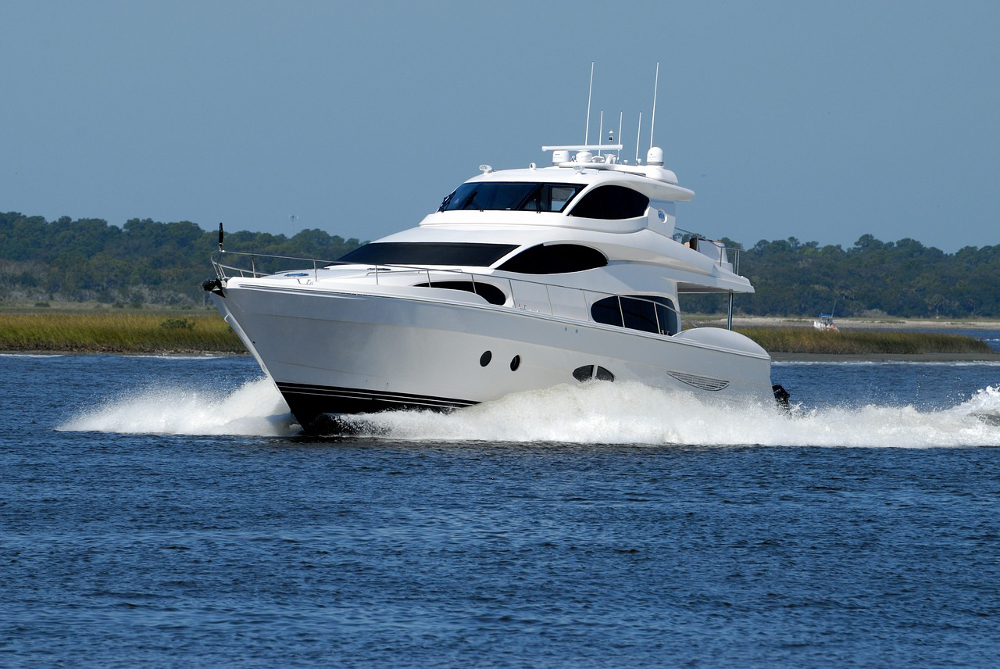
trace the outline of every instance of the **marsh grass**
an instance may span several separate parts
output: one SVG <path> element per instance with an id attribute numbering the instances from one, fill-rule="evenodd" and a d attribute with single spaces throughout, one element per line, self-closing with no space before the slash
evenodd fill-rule
<path id="1" fill-rule="evenodd" d="M 0 350 L 135 353 L 190 352 L 245 353 L 245 348 L 218 313 L 194 313 L 181 316 L 124 311 L 95 313 L 53 312 L 46 311 L 25 313 L 0 313 Z M 873 330 L 827 332 L 804 327 L 745 327 L 737 329 L 772 353 L 861 354 L 985 353 L 992 352 L 986 343 L 973 337 L 946 333 L 925 333 Z"/>
<path id="2" fill-rule="evenodd" d="M 854 355 L 875 354 L 983 353 L 992 353 L 989 345 L 980 339 L 971 336 L 948 333 L 905 332 L 880 330 L 828 331 L 799 327 L 743 327 L 736 330 L 755 341 L 768 351 L 774 353 L 802 353 Z"/>
<path id="3" fill-rule="evenodd" d="M 49 351 L 139 353 L 179 352 L 244 353 L 245 348 L 218 313 L 187 315 L 181 318 L 152 314 L 127 312 L 90 314 L 72 313 L 0 313 L 0 350 L 15 351 Z"/>

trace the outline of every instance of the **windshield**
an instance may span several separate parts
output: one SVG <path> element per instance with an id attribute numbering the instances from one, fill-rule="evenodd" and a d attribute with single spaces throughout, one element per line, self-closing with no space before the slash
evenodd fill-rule
<path id="1" fill-rule="evenodd" d="M 573 198 L 585 186 L 578 184 L 538 183 L 524 182 L 475 182 L 463 184 L 443 201 L 439 211 L 467 210 L 513 210 L 543 212 L 561 212 Z"/>

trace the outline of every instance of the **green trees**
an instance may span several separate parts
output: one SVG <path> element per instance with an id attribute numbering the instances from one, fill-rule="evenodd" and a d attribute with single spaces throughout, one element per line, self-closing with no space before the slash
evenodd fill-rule
<path id="1" fill-rule="evenodd" d="M 770 242 L 763 240 L 743 253 L 740 271 L 754 283 L 757 294 L 737 297 L 736 306 L 741 313 L 757 315 L 810 315 L 831 311 L 835 302 L 837 314 L 847 316 L 878 314 L 906 317 L 1000 317 L 1000 246 L 967 247 L 952 255 L 910 239 L 885 243 L 866 233 L 847 250 L 837 246 L 820 247 L 814 243 L 800 244 L 794 239 Z"/>
<path id="2" fill-rule="evenodd" d="M 28 217 L 16 212 L 0 213 L 0 299 L 59 299 L 63 300 L 191 305 L 202 302 L 201 281 L 213 273 L 208 259 L 217 242 L 217 231 L 206 231 L 190 221 L 163 223 L 145 219 L 130 219 L 121 229 L 100 219 L 82 219 L 74 221 L 66 217 L 50 222 L 40 217 Z M 361 245 L 358 239 L 345 240 L 318 230 L 304 230 L 290 239 L 265 233 L 235 232 L 226 236 L 226 248 L 230 250 L 290 255 L 314 255 L 335 259 Z"/>
<path id="3" fill-rule="evenodd" d="M 966 247 L 951 255 L 912 239 L 884 242 L 867 233 L 848 248 L 790 239 L 758 242 L 742 252 L 740 270 L 756 285 L 756 294 L 736 296 L 735 307 L 739 314 L 809 316 L 836 309 L 837 316 L 880 314 L 905 317 L 1000 317 L 1000 246 Z M 217 243 L 217 234 L 188 221 L 166 223 L 132 218 L 121 229 L 100 219 L 60 219 L 52 221 L 10 212 L 0 214 L 0 298 L 35 300 L 61 299 L 189 305 L 202 303 L 201 281 L 212 274 L 209 258 Z M 332 236 L 318 229 L 304 229 L 292 237 L 242 231 L 226 232 L 226 250 L 336 259 L 360 245 L 360 240 Z M 722 311 L 727 301 L 716 296 L 687 296 L 682 305 L 688 311 Z"/>

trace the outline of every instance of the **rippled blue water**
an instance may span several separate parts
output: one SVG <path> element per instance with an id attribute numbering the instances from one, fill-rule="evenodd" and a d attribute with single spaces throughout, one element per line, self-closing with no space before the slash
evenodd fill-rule
<path id="1" fill-rule="evenodd" d="M 693 410 L 629 413 L 642 399 L 629 388 L 561 391 L 454 416 L 396 416 L 382 438 L 317 439 L 298 436 L 251 360 L 245 357 L 187 359 L 102 356 L 0 357 L 6 387 L 0 432 L 0 666 L 208 666 L 340 665 L 387 666 L 995 666 L 1000 640 L 1000 430 L 989 418 L 1000 413 L 1000 366 L 968 364 L 779 364 L 773 374 L 799 404 L 794 418 L 733 414 L 699 422 Z"/>

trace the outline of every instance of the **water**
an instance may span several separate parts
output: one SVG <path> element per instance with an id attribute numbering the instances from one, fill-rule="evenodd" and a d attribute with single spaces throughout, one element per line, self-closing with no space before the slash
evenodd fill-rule
<path id="1" fill-rule="evenodd" d="M 0 356 L 5 388 L 0 436 L 0 666 L 277 666 L 995 666 L 1000 634 L 1000 366 L 984 364 L 776 364 L 773 377 L 793 393 L 794 415 L 720 408 L 628 384 L 575 385 L 515 397 L 446 415 L 411 413 L 377 416 L 366 425 L 380 436 L 319 439 L 301 436 L 280 400 L 248 357 Z"/>

